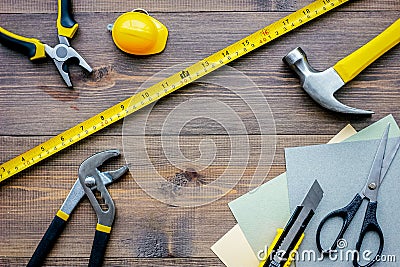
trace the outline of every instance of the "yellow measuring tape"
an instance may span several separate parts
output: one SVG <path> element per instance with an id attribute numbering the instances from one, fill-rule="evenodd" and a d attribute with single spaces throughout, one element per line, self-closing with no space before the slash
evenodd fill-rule
<path id="1" fill-rule="evenodd" d="M 138 110 L 211 72 L 232 61 L 279 37 L 350 0 L 318 0 L 305 7 L 287 16 L 227 47 L 152 86 L 142 91 L 106 110 L 56 136 L 13 159 L 1 165 L 0 166 L 0 182 L 8 178 L 52 155 L 127 116 Z"/>

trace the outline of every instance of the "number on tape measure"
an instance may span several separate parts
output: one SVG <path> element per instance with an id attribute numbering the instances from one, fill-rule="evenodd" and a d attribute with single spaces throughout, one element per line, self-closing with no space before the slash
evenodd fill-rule
<path id="1" fill-rule="evenodd" d="M 273 40 L 350 0 L 318 0 L 305 7 L 289 15 L 221 50 L 183 70 L 175 74 L 131 97 L 100 113 L 78 125 L 71 128 L 13 159 L 0 165 L 0 182 L 8 178 L 75 143 L 108 126 L 119 120 L 148 105 L 215 70 Z"/>

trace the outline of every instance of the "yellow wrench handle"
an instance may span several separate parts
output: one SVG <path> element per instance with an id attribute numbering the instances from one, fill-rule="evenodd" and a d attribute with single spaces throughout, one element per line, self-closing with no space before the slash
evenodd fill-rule
<path id="1" fill-rule="evenodd" d="M 1 27 L 0 28 L 0 43 L 12 49 L 22 53 L 28 56 L 32 60 L 40 59 L 46 57 L 44 44 L 38 40 L 33 38 L 27 38 L 13 33 Z"/>
<path id="2" fill-rule="evenodd" d="M 57 23 L 58 35 L 64 36 L 68 38 L 72 38 L 75 34 L 78 28 L 78 24 L 74 19 L 72 13 L 72 5 L 71 0 L 58 0 L 58 10 Z"/>
<path id="3" fill-rule="evenodd" d="M 345 83 L 349 82 L 351 80 L 356 76 L 364 69 L 382 55 L 399 43 L 400 39 L 400 19 L 395 22 L 384 31 L 369 42 L 351 54 L 341 60 L 333 67 L 340 76 Z"/>

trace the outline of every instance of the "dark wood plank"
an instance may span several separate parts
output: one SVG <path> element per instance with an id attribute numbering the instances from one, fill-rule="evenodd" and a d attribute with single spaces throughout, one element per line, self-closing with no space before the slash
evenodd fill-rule
<path id="1" fill-rule="evenodd" d="M 191 265 L 202 267 L 220 267 L 225 266 L 216 258 L 164 258 L 160 259 L 128 258 L 120 259 L 122 258 L 114 258 L 110 257 L 105 259 L 103 266 L 131 266 L 144 267 L 163 266 L 167 267 L 178 266 L 193 266 Z M 45 266 L 73 266 L 77 267 L 82 266 L 87 266 L 88 258 L 68 258 L 67 260 L 64 258 L 51 258 L 45 262 Z M 5 266 L 25 266 L 28 261 L 28 258 L 0 258 L 0 265 Z"/>
<path id="2" fill-rule="evenodd" d="M 138 174 L 147 171 L 132 166 L 130 173 L 108 188 L 117 206 L 117 214 L 107 256 L 114 257 L 213 257 L 209 247 L 231 227 L 236 223 L 226 204 L 250 190 L 249 184 L 257 163 L 251 159 L 241 180 L 228 194 L 213 203 L 195 208 L 182 208 L 170 206 L 148 196 L 134 180 L 139 179 Z M 98 136 L 86 143 L 75 146 L 65 153 L 61 153 L 2 183 L 0 190 L 0 216 L 1 220 L 0 231 L 3 244 L 0 248 L 0 257 L 30 257 L 54 215 L 62 203 L 77 176 L 77 168 L 87 155 L 108 148 L 122 148 L 120 137 L 109 138 Z M 87 200 L 78 206 L 50 257 L 87 257 L 90 249 L 96 217 Z M 331 136 L 279 136 L 276 156 L 266 179 L 270 179 L 284 172 L 283 148 L 292 145 L 325 143 Z M 225 137 L 221 136 L 204 136 L 214 140 L 221 152 L 213 165 L 199 172 L 206 181 L 217 176 L 226 166 L 220 165 L 229 154 L 229 150 L 219 146 Z M 159 164 L 164 161 L 158 154 L 150 153 L 155 167 L 163 177 L 172 177 L 179 171 L 173 165 Z M 182 148 L 184 154 L 190 157 L 198 143 L 198 137 L 187 137 Z M 19 144 L 21 148 L 29 146 L 33 142 L 32 138 L 10 137 L 4 139 L 13 139 L 13 144 Z M 123 164 L 125 159 L 121 158 L 108 164 L 106 169 L 115 169 Z M 160 147 L 159 137 L 148 137 L 153 148 Z M 131 137 L 140 142 L 141 137 Z"/>
<path id="3" fill-rule="evenodd" d="M 141 0 L 131 0 L 127 1 L 121 0 L 113 1 L 101 0 L 97 1 L 93 0 L 85 0 L 83 1 L 73 1 L 73 4 L 75 12 L 84 12 L 88 13 L 97 12 L 125 12 L 137 8 L 143 8 L 151 12 L 169 12 L 190 13 L 208 11 L 218 12 L 231 11 L 237 12 L 246 11 L 294 11 L 311 3 L 311 0 L 272 0 L 268 1 L 258 0 L 247 1 L 243 0 L 235 1 L 229 1 L 225 0 L 221 1 L 202 0 L 194 1 L 177 0 L 172 4 L 167 0 L 163 0 L 152 2 Z M 35 0 L 27 2 L 19 0 L 3 0 L 0 6 L 0 13 L 48 13 L 52 14 L 56 12 L 57 7 L 55 1 L 43 0 Z M 395 0 L 360 0 L 356 1 L 351 1 L 347 5 L 346 9 L 351 10 L 371 10 L 369 11 L 380 10 L 385 11 L 399 9 L 399 2 Z"/>
<path id="4" fill-rule="evenodd" d="M 126 150 L 130 153 L 129 149 L 134 150 L 135 144 L 140 145 L 144 141 L 151 156 L 159 159 L 163 149 L 160 136 L 149 136 L 144 137 L 140 136 L 129 136 L 130 142 L 123 141 L 121 136 L 91 136 L 79 143 L 75 144 L 61 152 L 37 164 L 50 167 L 64 165 L 73 167 L 76 173 L 76 168 L 87 156 L 102 150 L 115 148 L 121 151 Z M 331 135 L 277 135 L 274 140 L 276 145 L 275 152 L 274 163 L 281 165 L 285 163 L 283 156 L 284 152 L 284 148 L 293 146 L 302 146 L 316 144 L 323 144 L 329 141 L 333 134 Z M 45 141 L 48 137 L 16 137 L 0 136 L 0 145 L 3 153 L 0 154 L 0 161 L 3 162 L 15 157 L 38 144 Z M 228 136 L 208 135 L 202 135 L 198 136 L 182 136 L 179 145 L 184 152 L 190 156 L 199 154 L 198 147 L 201 140 L 211 140 L 216 144 L 216 148 L 222 151 L 221 157 L 224 158 L 230 155 L 230 148 L 224 145 L 229 138 Z M 256 135 L 248 137 L 250 144 L 258 144 L 260 137 Z M 253 145 L 250 148 L 255 151 L 259 151 L 259 147 Z M 166 136 L 164 142 L 168 144 L 168 140 L 176 140 Z M 274 147 L 267 148 L 273 153 Z M 123 164 L 125 161 L 118 161 L 117 164 Z M 134 147 L 123 147 L 128 144 Z M 29 173 L 23 173 L 24 176 Z"/>
<path id="5" fill-rule="evenodd" d="M 400 81 L 398 77 L 400 51 L 397 47 L 379 59 L 338 94 L 338 98 L 348 105 L 374 110 L 376 115 L 363 119 L 330 113 L 316 106 L 300 88 L 297 78 L 283 65 L 281 58 L 294 47 L 303 46 L 313 66 L 321 70 L 327 68 L 371 39 L 398 18 L 400 1 L 359 0 L 351 2 L 331 13 L 230 64 L 253 80 L 267 99 L 275 120 L 276 130 L 268 129 L 267 136 L 262 135 L 254 117 L 240 99 L 228 90 L 202 81 L 189 86 L 158 102 L 153 108 L 148 119 L 145 132 L 123 131 L 124 124 L 120 122 L 79 143 L 2 183 L 0 187 L 0 266 L 24 266 L 74 182 L 80 162 L 93 153 L 106 149 L 117 148 L 134 158 L 138 145 L 145 141 L 150 160 L 161 176 L 170 179 L 180 171 L 164 153 L 161 138 L 169 145 L 175 145 L 173 137 L 162 132 L 163 123 L 176 107 L 186 101 L 207 97 L 224 103 L 233 109 L 245 126 L 251 148 L 250 159 L 239 182 L 221 198 L 209 204 L 194 208 L 175 207 L 161 202 L 147 195 L 137 182 L 140 177 L 148 175 L 149 169 L 131 162 L 131 172 L 109 188 L 117 207 L 117 214 L 104 266 L 223 266 L 209 248 L 236 223 L 226 204 L 249 191 L 255 183 L 251 178 L 256 169 L 260 137 L 276 138 L 276 151 L 270 166 L 265 169 L 266 181 L 285 171 L 284 148 L 289 147 L 325 143 L 350 121 L 358 130 L 392 112 L 399 119 Z M 184 1 L 128 1 L 84 0 L 74 2 L 75 17 L 81 26 L 72 44 L 96 70 L 90 77 L 76 67 L 71 67 L 71 76 L 76 88 L 72 91 L 66 89 L 51 61 L 34 64 L 19 54 L 0 46 L 0 131 L 0 162 L 4 162 L 37 145 L 49 138 L 132 95 L 144 82 L 158 72 L 177 64 L 196 61 L 238 40 L 295 10 L 309 4 L 311 0 L 231 1 Z M 116 49 L 105 27 L 122 13 L 137 7 L 145 8 L 169 28 L 170 34 L 166 50 L 162 54 L 146 57 L 129 56 Z M 213 140 L 217 153 L 212 164 L 199 172 L 205 182 L 213 181 L 226 169 L 231 150 L 229 138 L 246 138 L 239 126 L 229 135 L 223 125 L 228 119 L 221 119 L 219 124 L 211 121 L 196 119 L 185 125 L 180 132 L 180 149 L 185 156 L 193 160 L 200 156 L 199 144 L 204 140 Z M 42 0 L 25 1 L 3 0 L 0 4 L 0 25 L 18 33 L 38 38 L 52 45 L 56 42 L 55 27 L 56 1 Z M 93 238 L 96 216 L 86 199 L 78 207 L 47 261 L 47 266 L 86 266 Z M 146 109 L 128 118 L 131 123 L 143 121 Z M 108 164 L 106 168 L 114 169 L 126 163 L 123 157 Z M 196 116 L 196 110 L 187 109 L 182 112 Z M 201 151 L 210 154 L 211 146 Z M 268 152 L 273 153 L 275 147 L 269 146 Z M 228 114 L 221 111 L 220 116 L 224 118 Z M 122 138 L 129 139 L 129 144 L 123 142 Z M 239 175 L 240 166 L 234 166 Z"/>
<path id="6" fill-rule="evenodd" d="M 88 60 L 96 70 L 92 78 L 88 78 L 77 68 L 72 68 L 72 79 L 77 87 L 72 91 L 66 89 L 51 61 L 47 61 L 43 64 L 31 64 L 28 59 L 4 47 L 0 48 L 0 57 L 8 63 L 0 67 L 0 114 L 4 114 L 0 124 L 0 135 L 55 135 L 132 95 L 143 82 L 156 73 L 175 64 L 198 60 L 264 26 L 266 18 L 269 23 L 280 17 L 282 13 L 271 13 L 261 16 L 257 13 L 239 13 L 233 18 L 220 14 L 202 13 L 195 19 L 188 14 L 160 15 L 163 20 L 167 21 L 170 28 L 170 37 L 166 52 L 150 57 L 132 57 L 124 54 L 116 49 L 104 27 L 112 18 L 107 12 L 98 14 L 78 14 L 85 23 L 73 44 Z M 398 106 L 400 95 L 398 74 L 400 67 L 400 62 L 392 59 L 400 57 L 400 50 L 398 46 L 375 62 L 338 94 L 338 99 L 351 106 L 374 110 L 377 114 L 369 118 L 356 118 L 325 111 L 314 103 L 300 88 L 299 82 L 292 72 L 285 67 L 281 61 L 282 56 L 298 45 L 305 49 L 313 66 L 318 69 L 327 68 L 371 39 L 394 21 L 398 17 L 398 12 L 390 11 L 384 17 L 378 12 L 333 13 L 306 26 L 232 63 L 231 66 L 248 76 L 255 82 L 267 99 L 273 113 L 278 134 L 297 134 L 301 128 L 303 134 L 330 134 L 339 130 L 344 123 L 351 122 L 361 128 L 389 113 L 394 113 L 395 117 L 400 117 Z M 200 97 L 211 97 L 231 104 L 250 129 L 257 129 L 254 125 L 255 121 L 247 116 L 239 99 L 234 99 L 228 91 L 221 92 L 221 88 L 209 86 L 199 83 L 180 90 L 160 101 L 153 110 L 149 123 L 150 127 L 148 134 L 159 134 L 160 124 L 174 107 L 186 100 Z M 37 32 L 37 25 L 29 22 L 35 15 L 24 15 L 29 19 L 24 31 L 30 36 L 38 35 L 45 40 L 54 40 L 54 30 L 50 27 L 52 23 L 49 15 L 41 15 L 45 18 L 42 26 L 45 31 Z M 14 30 L 18 29 L 20 19 L 11 14 L 1 16 L 6 22 L 4 26 Z M 193 128 L 197 128 L 202 134 L 224 134 L 219 130 L 205 128 L 193 121 Z M 214 18 L 213 31 L 208 27 L 197 27 L 200 20 Z M 348 16 L 358 18 L 348 24 Z M 331 27 L 333 21 L 342 27 Z M 199 36 L 208 42 L 197 42 Z M 110 132 L 114 133 L 120 131 L 117 127 Z M 250 130 L 248 134 L 258 134 Z"/>

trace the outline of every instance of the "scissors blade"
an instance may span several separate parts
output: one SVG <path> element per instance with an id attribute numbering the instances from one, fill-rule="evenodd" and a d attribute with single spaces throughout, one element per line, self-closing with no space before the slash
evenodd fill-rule
<path id="1" fill-rule="evenodd" d="M 367 181 L 361 193 L 361 194 L 367 198 L 371 201 L 376 201 L 381 179 L 381 172 L 384 159 L 390 126 L 389 123 L 384 132 L 380 142 L 373 162 L 368 177 Z"/>
<path id="2" fill-rule="evenodd" d="M 380 178 L 380 182 L 381 184 L 386 175 L 388 170 L 390 167 L 400 147 L 400 138 L 396 138 L 396 140 L 394 144 L 390 146 L 390 150 L 388 147 L 383 160 L 381 174 Z"/>

